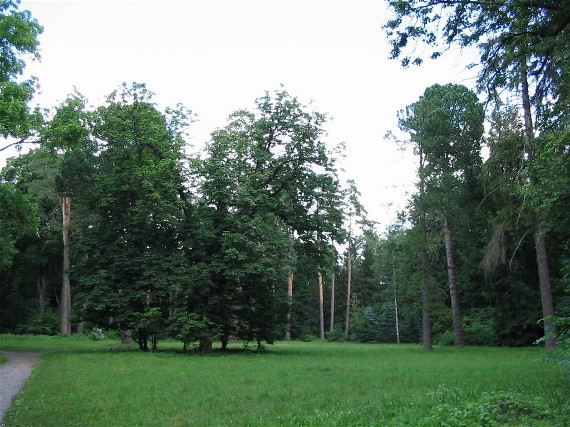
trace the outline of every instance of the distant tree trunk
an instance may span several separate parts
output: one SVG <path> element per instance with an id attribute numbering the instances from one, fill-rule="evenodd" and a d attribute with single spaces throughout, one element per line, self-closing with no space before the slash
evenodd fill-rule
<path id="1" fill-rule="evenodd" d="M 318 270 L 318 275 L 319 297 L 319 309 L 320 329 L 320 338 L 324 340 L 324 298 L 323 277 L 320 268 Z"/>
<path id="2" fill-rule="evenodd" d="M 119 332 L 121 336 L 121 344 L 129 345 L 132 341 L 132 330 L 128 329 L 130 330 L 119 330 Z"/>
<path id="3" fill-rule="evenodd" d="M 345 339 L 348 339 L 350 323 L 350 314 L 351 296 L 351 292 L 352 285 L 351 287 L 352 273 L 352 259 L 351 254 L 350 235 L 349 238 L 348 254 L 347 263 L 348 270 L 347 289 L 347 303 L 345 323 L 345 332 L 344 330 Z"/>
<path id="4" fill-rule="evenodd" d="M 213 350 L 212 344 L 213 344 L 211 339 L 209 338 L 204 338 L 200 340 L 199 348 L 199 352 L 203 354 L 208 354 L 212 352 Z"/>
<path id="5" fill-rule="evenodd" d="M 544 238 L 542 225 L 538 212 L 533 212 L 533 219 L 535 246 L 539 279 L 539 286 L 541 298 L 544 332 L 545 336 L 551 336 L 545 340 L 545 349 L 552 350 L 556 348 L 556 339 L 551 335 L 554 331 L 554 325 L 551 318 L 554 314 L 554 310 L 548 261 L 546 243 Z M 521 82 L 522 102 L 525 132 L 525 143 L 528 160 L 532 161 L 534 157 L 534 130 L 531 113 L 529 88 L 527 74 L 528 73 L 526 59 L 521 59 Z"/>
<path id="6" fill-rule="evenodd" d="M 224 351 L 227 349 L 227 346 L 229 342 L 229 335 L 230 321 L 226 320 L 222 331 L 221 342 L 221 350 Z"/>
<path id="7" fill-rule="evenodd" d="M 38 297 L 38 311 L 40 316 L 43 316 L 45 313 L 45 294 L 46 290 L 45 285 L 45 277 L 43 272 L 43 268 L 40 268 L 38 276 L 36 282 Z"/>
<path id="8" fill-rule="evenodd" d="M 293 286 L 294 273 L 291 271 L 288 278 L 288 296 L 287 317 L 287 321 L 285 335 L 285 340 L 290 342 L 291 338 L 291 324 L 292 308 Z"/>
<path id="9" fill-rule="evenodd" d="M 433 350 L 432 341 L 431 319 L 429 307 L 428 273 L 427 268 L 427 253 L 423 250 L 420 254 L 421 266 L 421 274 L 422 314 L 422 329 L 423 333 L 422 336 L 422 345 L 425 350 Z"/>
<path id="10" fill-rule="evenodd" d="M 63 250 L 63 281 L 61 291 L 60 307 L 61 317 L 61 335 L 71 335 L 71 297 L 69 273 L 70 265 L 70 255 L 69 232 L 71 201 L 70 196 L 64 196 L 62 200 Z"/>
<path id="11" fill-rule="evenodd" d="M 398 310 L 397 289 L 395 286 L 394 293 L 395 318 L 396 340 L 397 344 L 400 344 L 400 330 L 399 325 Z M 394 275 L 395 277 L 395 272 Z"/>
<path id="12" fill-rule="evenodd" d="M 138 333 L 138 340 L 139 348 L 143 351 L 149 351 L 148 344 L 148 334 L 141 328 L 139 328 Z"/>
<path id="13" fill-rule="evenodd" d="M 153 352 L 157 350 L 157 341 L 158 343 L 157 337 L 154 333 L 151 337 L 152 349 Z"/>
<path id="14" fill-rule="evenodd" d="M 421 204 L 420 207 L 420 217 L 423 242 L 423 247 L 420 253 L 421 271 L 421 286 L 422 308 L 422 345 L 425 350 L 433 350 L 432 339 L 431 319 L 429 299 L 429 290 L 428 286 L 429 282 L 428 267 L 427 241 L 426 222 L 426 214 L 424 205 L 425 189 L 424 166 L 424 153 L 420 144 L 419 151 L 419 166 L 420 184 L 419 188 Z"/>
<path id="15" fill-rule="evenodd" d="M 456 272 L 453 250 L 452 233 L 448 218 L 448 214 L 444 212 L 444 232 L 446 252 L 448 277 L 449 286 L 453 320 L 454 336 L 454 346 L 464 346 L 464 336 L 462 327 L 459 303 Z"/>
<path id="16" fill-rule="evenodd" d="M 334 327 L 335 305 L 335 273 L 333 270 L 331 278 L 331 315 L 330 319 L 329 332 L 333 332 Z"/>
<path id="17" fill-rule="evenodd" d="M 554 324 L 551 316 L 554 316 L 554 308 L 552 296 L 547 252 L 545 240 L 543 234 L 543 230 L 539 215 L 535 212 L 534 219 L 535 247 L 538 267 L 539 279 L 543 318 L 544 332 L 548 338 L 545 341 L 545 348 L 548 350 L 554 350 L 556 347 L 556 340 L 553 335 L 554 329 Z"/>

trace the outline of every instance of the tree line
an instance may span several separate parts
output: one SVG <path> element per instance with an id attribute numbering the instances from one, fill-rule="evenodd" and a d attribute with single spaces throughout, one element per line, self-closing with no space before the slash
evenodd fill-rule
<path id="1" fill-rule="evenodd" d="M 528 345 L 543 337 L 548 349 L 564 341 L 569 307 L 567 292 L 570 281 L 569 232 L 570 170 L 568 137 L 566 56 L 569 8 L 558 7 L 559 3 L 489 2 L 388 1 L 395 17 L 384 26 L 393 47 L 392 55 L 406 66 L 423 61 L 406 55 L 410 40 L 425 42 L 437 58 L 439 41 L 478 47 L 482 55 L 478 90 L 488 96 L 485 104 L 465 85 L 439 84 L 428 87 L 418 100 L 398 113 L 400 129 L 408 135 L 404 145 L 415 154 L 418 166 L 416 190 L 397 222 L 381 235 L 367 218 L 355 183 L 338 178 L 343 147 L 330 147 L 326 140 L 326 116 L 308 107 L 282 89 L 259 96 L 254 109 L 234 111 L 223 128 L 214 130 L 204 151 L 187 155 L 187 134 L 194 114 L 182 104 L 160 110 L 144 83 L 123 84 L 95 108 L 76 92 L 49 113 L 29 109 L 36 82 L 18 80 L 25 65 L 23 56 L 36 54 L 41 26 L 15 2 L 3 2 L 1 17 L 5 34 L 0 73 L 2 130 L 7 145 L 34 142 L 34 149 L 9 160 L 0 175 L 0 331 L 69 334 L 85 325 L 117 330 L 125 339 L 134 338 L 143 350 L 155 349 L 159 338 L 170 337 L 210 352 L 213 341 L 221 341 L 223 349 L 235 338 L 261 346 L 277 339 L 347 339 L 368 342 L 421 342 L 427 350 L 433 343 L 463 345 Z M 443 34 L 431 30 L 447 18 Z"/>

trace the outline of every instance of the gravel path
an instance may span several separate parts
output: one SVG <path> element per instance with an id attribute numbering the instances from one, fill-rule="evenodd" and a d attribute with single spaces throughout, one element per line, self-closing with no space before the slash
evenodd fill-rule
<path id="1" fill-rule="evenodd" d="M 26 380 L 30 375 L 35 364 L 39 359 L 42 353 L 36 352 L 16 352 L 2 351 L 1 353 L 10 360 L 6 363 L 0 365 L 0 425 L 4 426 L 3 419 L 5 414 L 10 405 L 12 398 L 19 392 Z"/>

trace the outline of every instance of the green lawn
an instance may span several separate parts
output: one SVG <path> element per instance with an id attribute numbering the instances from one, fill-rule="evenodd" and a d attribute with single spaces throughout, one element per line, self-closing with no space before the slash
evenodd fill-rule
<path id="1" fill-rule="evenodd" d="M 440 347 L 426 353 L 417 345 L 376 345 L 318 342 L 282 342 L 268 348 L 266 353 L 240 352 L 202 356 L 166 351 L 143 353 L 136 351 L 110 351 L 119 347 L 116 343 L 87 341 L 75 342 L 68 338 L 44 338 L 23 340 L 20 347 L 14 337 L 0 337 L 0 348 L 48 350 L 5 418 L 5 426 L 185 426 L 252 426 L 295 425 L 299 426 L 500 425 L 567 426 L 570 413 L 567 398 L 569 390 L 561 381 L 557 366 L 540 360 L 543 353 L 540 348 L 460 348 Z"/>

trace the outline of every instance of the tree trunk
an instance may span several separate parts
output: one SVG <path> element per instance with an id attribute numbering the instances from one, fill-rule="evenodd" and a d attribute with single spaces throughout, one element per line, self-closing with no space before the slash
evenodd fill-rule
<path id="1" fill-rule="evenodd" d="M 324 299 L 323 278 L 322 273 L 320 269 L 318 271 L 319 299 L 319 308 L 320 330 L 320 338 L 324 340 Z"/>
<path id="2" fill-rule="evenodd" d="M 149 351 L 148 344 L 148 334 L 141 328 L 139 328 L 138 333 L 138 342 L 140 350 L 148 352 Z"/>
<path id="3" fill-rule="evenodd" d="M 419 187 L 421 204 L 420 207 L 420 216 L 423 244 L 423 248 L 420 253 L 421 269 L 421 286 L 422 308 L 422 345 L 425 350 L 433 350 L 432 338 L 431 320 L 429 298 L 429 288 L 428 261 L 427 246 L 426 215 L 424 203 L 425 191 L 424 164 L 424 154 L 420 145 L 419 152 L 419 165 L 420 185 Z"/>
<path id="4" fill-rule="evenodd" d="M 347 288 L 347 303 L 345 323 L 345 332 L 344 330 L 345 339 L 348 339 L 350 323 L 350 315 L 351 295 L 352 265 L 351 249 L 350 240 L 350 235 L 349 237 L 348 255 L 347 262 L 348 271 Z"/>
<path id="5" fill-rule="evenodd" d="M 400 331 L 399 326 L 398 309 L 397 294 L 397 290 L 395 287 L 394 292 L 394 296 L 395 316 L 395 320 L 396 338 L 397 344 L 400 344 Z"/>
<path id="6" fill-rule="evenodd" d="M 552 296 L 547 252 L 545 240 L 543 234 L 543 228 L 539 216 L 536 212 L 533 216 L 535 244 L 536 253 L 539 277 L 539 284 L 541 299 L 544 330 L 545 338 L 545 349 L 553 351 L 556 347 L 556 340 L 554 336 L 554 324 L 552 318 L 554 314 L 554 308 Z"/>
<path id="7" fill-rule="evenodd" d="M 423 250 L 420 254 L 421 266 L 421 279 L 422 283 L 421 287 L 422 305 L 422 345 L 425 350 L 433 350 L 432 341 L 431 319 L 429 307 L 428 273 L 427 268 L 427 253 Z"/>
<path id="8" fill-rule="evenodd" d="M 454 346 L 464 346 L 464 336 L 462 327 L 459 303 L 457 283 L 456 273 L 453 250 L 452 233 L 448 218 L 447 213 L 444 213 L 444 229 L 447 265 L 449 287 L 452 310 L 454 334 Z"/>
<path id="9" fill-rule="evenodd" d="M 43 273 L 43 269 L 40 268 L 39 274 L 36 281 L 38 297 L 38 307 L 39 315 L 42 316 L 45 314 L 45 291 L 46 293 L 45 284 L 45 277 Z"/>
<path id="10" fill-rule="evenodd" d="M 229 323 L 227 320 L 224 325 L 221 337 L 221 350 L 226 352 L 229 341 Z"/>
<path id="11" fill-rule="evenodd" d="M 199 352 L 203 354 L 207 354 L 212 353 L 213 349 L 212 344 L 212 340 L 208 338 L 204 338 L 200 340 L 199 348 Z"/>
<path id="12" fill-rule="evenodd" d="M 294 273 L 291 271 L 288 278 L 288 292 L 287 321 L 285 335 L 285 340 L 290 342 L 291 338 L 291 326 L 292 308 L 293 286 Z"/>
<path id="13" fill-rule="evenodd" d="M 332 333 L 334 329 L 335 306 L 335 274 L 333 270 L 331 278 L 331 309 L 330 307 L 331 312 L 329 330 Z"/>
<path id="14" fill-rule="evenodd" d="M 63 281 L 61 291 L 60 307 L 61 317 L 61 335 L 71 335 L 71 297 L 69 273 L 70 263 L 69 225 L 70 221 L 71 197 L 65 196 L 62 200 L 63 250 Z"/>
<path id="15" fill-rule="evenodd" d="M 128 329 L 128 330 L 121 331 L 123 330 L 119 330 L 119 332 L 121 336 L 121 344 L 130 345 L 132 341 L 132 330 Z"/>
<path id="16" fill-rule="evenodd" d="M 84 330 L 85 322 L 82 320 L 78 322 L 76 326 L 76 332 L 78 335 L 82 335 L 84 332 Z"/>
<path id="17" fill-rule="evenodd" d="M 552 350 L 556 348 L 556 340 L 553 335 L 554 331 L 554 325 L 551 318 L 554 314 L 554 308 L 552 295 L 546 243 L 544 238 L 542 225 L 538 212 L 533 212 L 533 219 L 535 246 L 539 279 L 539 286 L 541 298 L 543 322 L 545 338 L 545 349 Z M 529 162 L 532 162 L 534 155 L 534 129 L 532 120 L 529 87 L 527 75 L 527 68 L 526 57 L 521 62 L 521 90 L 524 121 L 525 146 Z"/>

